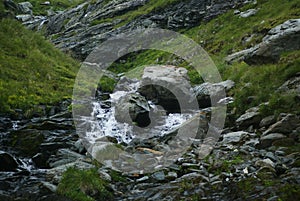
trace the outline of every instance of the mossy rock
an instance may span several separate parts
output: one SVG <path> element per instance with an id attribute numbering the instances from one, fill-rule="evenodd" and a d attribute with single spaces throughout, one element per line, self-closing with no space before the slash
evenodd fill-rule
<path id="1" fill-rule="evenodd" d="M 23 156 L 27 156 L 31 157 L 38 153 L 39 152 L 40 144 L 43 142 L 44 138 L 43 134 L 40 131 L 31 129 L 28 129 L 24 130 L 12 131 L 10 134 L 10 145 L 16 149 L 19 153 L 19 154 Z"/>
<path id="2" fill-rule="evenodd" d="M 64 174 L 58 188 L 57 192 L 62 195 L 70 198 L 75 201 L 92 201 L 96 200 L 101 201 L 108 201 L 113 200 L 113 196 L 110 189 L 108 185 L 105 181 L 101 179 L 96 169 L 85 170 L 81 170 L 73 168 L 69 168 Z"/>

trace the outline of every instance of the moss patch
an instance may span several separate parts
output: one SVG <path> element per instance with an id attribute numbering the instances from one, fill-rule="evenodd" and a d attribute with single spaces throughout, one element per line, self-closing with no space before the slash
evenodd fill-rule
<path id="1" fill-rule="evenodd" d="M 92 169 L 84 171 L 85 170 L 80 170 L 73 168 L 69 168 L 63 175 L 62 179 L 58 187 L 57 192 L 60 194 L 70 198 L 76 201 L 92 201 L 96 200 L 101 201 L 107 201 L 112 200 L 113 196 L 108 187 L 108 184 L 100 178 L 98 174 L 96 169 Z"/>

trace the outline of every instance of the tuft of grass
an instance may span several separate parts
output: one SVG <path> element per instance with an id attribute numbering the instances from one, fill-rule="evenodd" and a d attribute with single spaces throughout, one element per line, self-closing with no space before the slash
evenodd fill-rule
<path id="1" fill-rule="evenodd" d="M 74 80 L 79 67 L 79 63 L 57 49 L 41 35 L 26 29 L 17 21 L 10 19 L 0 19 L 0 91 L 1 95 L 0 100 L 0 113 L 9 113 L 16 109 L 21 109 L 24 113 L 38 105 L 53 105 L 65 99 L 71 98 Z"/>
<path id="2" fill-rule="evenodd" d="M 108 201 L 113 199 L 113 196 L 108 187 L 108 184 L 100 178 L 98 174 L 96 169 L 85 170 L 81 170 L 73 168 L 69 168 L 63 175 L 62 179 L 58 186 L 57 192 L 60 194 L 70 198 L 75 201 L 96 201 L 94 200 L 103 201 Z"/>

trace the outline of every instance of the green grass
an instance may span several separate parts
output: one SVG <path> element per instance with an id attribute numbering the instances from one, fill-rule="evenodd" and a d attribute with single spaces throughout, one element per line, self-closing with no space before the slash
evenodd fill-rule
<path id="1" fill-rule="evenodd" d="M 13 112 L 14 109 L 22 109 L 24 113 L 38 105 L 50 105 L 55 104 L 64 99 L 71 98 L 73 85 L 77 70 L 80 64 L 70 57 L 57 50 L 50 42 L 46 41 L 43 36 L 26 29 L 17 21 L 9 19 L 1 19 L 0 24 L 0 91 L 1 95 L 0 100 L 0 113 L 6 113 Z"/>
<path id="2" fill-rule="evenodd" d="M 293 76 L 299 71 L 300 51 L 287 52 L 283 54 L 279 63 L 253 66 L 250 66 L 243 62 L 230 65 L 225 63 L 224 58 L 229 54 L 251 47 L 260 42 L 270 29 L 284 22 L 289 19 L 299 18 L 300 14 L 300 3 L 296 0 L 283 1 L 279 0 L 268 1 L 266 0 L 258 0 L 256 5 L 249 4 L 239 9 L 242 11 L 252 8 L 259 9 L 256 15 L 246 18 L 240 18 L 233 13 L 232 9 L 224 14 L 208 22 L 187 30 L 181 30 L 180 32 L 188 36 L 198 43 L 208 52 L 218 68 L 224 80 L 231 79 L 236 82 L 236 87 L 231 93 L 235 98 L 235 102 L 233 106 L 236 108 L 236 117 L 241 114 L 247 109 L 270 100 L 270 104 L 262 109 L 263 114 L 266 115 L 274 113 L 299 111 L 300 107 L 293 94 L 285 95 L 276 93 L 275 90 L 285 82 L 289 78 Z M 159 64 L 167 64 L 177 58 L 175 56 L 159 51 L 148 50 L 129 55 L 123 63 L 116 63 L 109 69 L 120 72 L 127 71 L 126 76 L 140 78 L 144 65 Z M 201 78 L 193 68 L 183 61 L 176 64 L 177 66 L 186 67 L 189 71 L 189 75 L 190 79 L 193 84 L 198 84 L 202 82 Z M 132 20 L 136 14 L 130 15 L 130 13 L 139 13 L 137 12 L 145 7 L 125 14 L 124 16 L 131 16 L 127 18 Z M 248 104 L 247 100 L 249 96 L 255 96 L 254 100 Z M 246 42 L 244 39 L 252 35 L 252 39 Z"/>
<path id="3" fill-rule="evenodd" d="M 269 100 L 269 105 L 260 108 L 264 115 L 283 112 L 292 112 L 299 111 L 300 107 L 295 94 L 279 94 L 274 91 L 287 80 L 299 71 L 300 51 L 287 52 L 283 54 L 279 63 L 251 66 L 243 62 L 229 65 L 224 62 L 224 58 L 231 53 L 251 47 L 260 42 L 266 33 L 272 28 L 291 18 L 299 18 L 300 8 L 297 0 L 282 1 L 278 0 L 269 1 L 265 0 L 258 0 L 256 5 L 249 4 L 239 9 L 243 11 L 252 8 L 260 9 L 256 15 L 246 18 L 240 18 L 234 14 L 232 10 L 208 22 L 187 30 L 180 31 L 204 47 L 216 64 L 224 80 L 231 79 L 236 82 L 236 88 L 230 93 L 235 97 L 235 102 L 232 107 L 236 108 L 236 117 L 241 114 L 247 109 Z M 0 59 L 1 71 L 0 90 L 2 95 L 0 99 L 1 111 L 8 111 L 16 108 L 27 109 L 34 105 L 55 103 L 65 97 L 70 97 L 72 85 L 78 65 L 71 59 L 56 50 L 40 36 L 25 29 L 11 20 L 1 20 L 1 52 Z M 130 54 L 115 63 L 108 69 L 116 73 L 125 72 L 127 77 L 140 79 L 145 65 L 166 64 L 173 64 L 177 57 L 162 51 L 147 50 Z M 99 19 L 93 23 L 109 22 L 115 19 L 122 19 L 122 23 L 126 23 L 140 16 L 160 9 L 180 0 L 151 0 L 143 6 L 113 18 Z M 189 69 L 188 74 L 193 85 L 203 81 L 196 71 L 184 61 L 180 61 L 174 64 Z M 111 79 L 103 78 L 98 86 L 105 91 L 112 91 L 116 82 Z M 74 1 L 52 1 L 53 6 L 60 5 L 67 7 L 73 6 L 81 2 L 80 0 Z M 252 101 L 248 103 L 248 96 L 255 96 Z M 243 39 L 254 36 L 247 42 Z M 30 1 L 35 5 L 39 1 Z M 105 0 L 105 4 L 110 2 Z"/>
<path id="4" fill-rule="evenodd" d="M 62 179 L 58 186 L 57 192 L 60 194 L 70 198 L 75 201 L 95 201 L 93 200 L 102 201 L 107 201 L 112 200 L 113 196 L 109 188 L 107 183 L 101 179 L 96 169 L 85 170 L 81 170 L 73 168 L 69 168 L 63 175 Z"/>

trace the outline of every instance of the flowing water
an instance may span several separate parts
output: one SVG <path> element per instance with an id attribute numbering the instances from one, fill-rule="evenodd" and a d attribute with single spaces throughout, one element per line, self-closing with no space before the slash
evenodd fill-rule
<path id="1" fill-rule="evenodd" d="M 129 93 L 136 92 L 139 84 L 135 83 L 128 86 L 127 91 L 117 91 L 111 94 L 110 95 L 110 99 L 105 101 L 105 103 L 102 101 L 95 101 L 93 104 L 93 110 L 91 115 L 93 120 L 91 120 L 90 125 L 90 130 L 86 134 L 85 138 L 92 144 L 99 138 L 105 136 L 110 136 L 115 138 L 119 143 L 123 142 L 128 143 L 136 136 L 140 134 L 135 130 L 136 125 L 131 125 L 127 123 L 122 123 L 118 122 L 115 118 L 115 108 L 113 105 L 117 104 L 120 98 L 125 95 Z M 174 129 L 180 125 L 188 119 L 192 117 L 192 114 L 169 113 L 168 115 L 162 115 L 160 120 L 160 124 L 150 128 L 142 130 L 148 132 L 148 137 L 156 136 L 160 136 L 165 134 Z M 157 110 L 161 110 L 161 107 L 158 107 L 150 101 L 148 103 L 150 107 L 153 111 Z M 110 102 L 111 107 L 107 107 L 107 102 Z"/>

